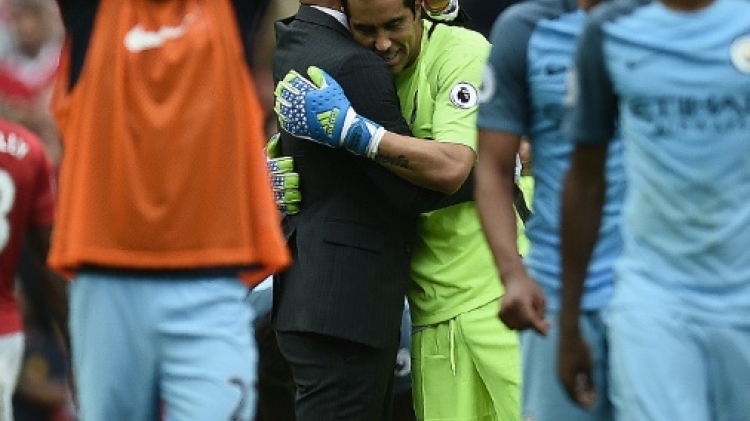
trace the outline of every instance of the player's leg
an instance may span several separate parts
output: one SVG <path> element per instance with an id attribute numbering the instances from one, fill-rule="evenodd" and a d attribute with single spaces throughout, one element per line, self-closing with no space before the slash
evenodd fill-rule
<path id="1" fill-rule="evenodd" d="M 711 334 L 707 336 L 706 345 L 710 350 L 711 355 L 709 361 L 712 404 L 713 421 L 746 421 L 750 416 L 750 325 L 741 326 L 731 325 L 732 326 L 709 327 Z"/>
<path id="2" fill-rule="evenodd" d="M 618 421 L 657 421 L 676 420 L 711 421 L 708 400 L 709 393 L 707 355 L 700 338 L 702 329 L 687 318 L 663 308 L 655 308 L 640 303 L 614 306 L 607 313 L 608 336 L 610 347 L 610 378 L 611 396 Z"/>
<path id="3" fill-rule="evenodd" d="M 77 390 L 77 397 L 81 419 L 89 421 L 151 421 L 158 418 L 158 402 L 156 356 L 156 340 L 150 324 L 154 316 L 150 298 L 155 285 L 140 279 L 130 279 L 88 272 L 79 274 L 70 286 L 70 325 L 73 367 Z"/>
<path id="4" fill-rule="evenodd" d="M 166 421 L 252 420 L 255 414 L 257 397 L 255 387 L 257 376 L 257 355 L 252 326 L 252 310 L 245 300 L 248 293 L 247 287 L 235 278 L 208 278 L 164 280 L 162 289 L 159 293 L 160 316 L 157 328 L 161 347 L 161 386 Z"/>
<path id="5" fill-rule="evenodd" d="M 448 321 L 427 327 L 415 329 L 412 338 L 412 388 L 416 415 L 418 420 L 423 421 L 496 420 L 495 413 L 492 400 L 475 367 L 463 336 L 457 325 L 456 318 Z"/>
<path id="6" fill-rule="evenodd" d="M 494 300 L 478 308 L 462 314 L 457 317 L 457 323 L 461 334 L 466 342 L 468 351 L 484 386 L 488 391 L 493 403 L 497 419 L 501 421 L 519 421 L 521 417 L 521 360 L 518 333 L 507 328 L 497 317 L 498 300 Z"/>
<path id="7" fill-rule="evenodd" d="M 592 411 L 585 410 L 568 398 L 557 376 L 557 356 L 560 333 L 559 328 L 558 315 L 557 311 L 548 311 L 547 316 L 552 325 L 546 337 L 531 331 L 522 332 L 521 336 L 523 367 L 523 412 L 525 419 L 536 421 L 604 421 L 612 419 L 612 406 L 608 398 L 607 351 L 604 325 L 598 313 L 584 313 L 581 318 L 582 333 L 589 346 L 592 362 L 595 369 L 593 374 L 599 393 L 599 398 Z"/>
<path id="8" fill-rule="evenodd" d="M 24 335 L 20 332 L 4 335 L 0 335 L 0 421 L 13 421 L 12 398 L 21 368 L 23 359 L 24 347 Z"/>
<path id="9" fill-rule="evenodd" d="M 392 413 L 392 404 L 393 382 L 398 332 L 394 332 L 393 343 L 388 349 L 382 349 L 330 336 L 306 332 L 291 332 L 277 331 L 278 344 L 281 351 L 290 364 L 296 387 L 297 398 L 295 402 L 297 421 L 327 420 L 378 421 L 391 418 Z"/>
<path id="10" fill-rule="evenodd" d="M 289 365 L 279 350 L 275 333 L 272 327 L 270 314 L 266 314 L 255 323 L 255 336 L 258 348 L 258 411 L 257 420 L 262 421 L 295 421 L 294 407 L 295 393 L 294 383 Z"/>

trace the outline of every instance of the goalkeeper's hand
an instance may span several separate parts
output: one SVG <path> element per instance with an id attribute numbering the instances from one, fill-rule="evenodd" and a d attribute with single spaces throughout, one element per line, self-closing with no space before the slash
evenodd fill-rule
<path id="1" fill-rule="evenodd" d="M 293 158 L 281 156 L 280 149 L 278 144 L 279 134 L 277 133 L 270 138 L 265 148 L 266 161 L 272 185 L 274 197 L 277 207 L 283 215 L 293 215 L 299 213 L 300 209 L 301 195 L 299 188 L 299 177 L 298 173 L 294 172 L 294 165 Z"/>
<path id="2" fill-rule="evenodd" d="M 286 131 L 299 138 L 309 139 L 328 146 L 344 148 L 358 155 L 372 158 L 377 154 L 378 146 L 385 133 L 385 128 L 355 112 L 339 84 L 330 76 L 322 70 L 313 66 L 308 69 L 309 80 L 295 71 L 290 71 L 275 89 L 275 110 L 279 118 L 280 126 Z"/>

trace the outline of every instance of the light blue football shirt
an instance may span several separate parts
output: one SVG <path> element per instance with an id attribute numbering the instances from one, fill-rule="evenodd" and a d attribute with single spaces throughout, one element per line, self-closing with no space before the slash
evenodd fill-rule
<path id="1" fill-rule="evenodd" d="M 743 0 L 716 0 L 706 8 L 691 12 L 672 11 L 659 2 L 645 3 L 633 0 L 619 0 L 596 9 L 583 34 L 576 62 L 579 86 L 573 122 L 574 137 L 581 142 L 602 142 L 609 138 L 618 122 L 624 135 L 628 192 L 623 211 L 624 252 L 617 265 L 618 283 L 613 305 L 625 303 L 639 305 L 647 301 L 650 308 L 661 306 L 682 309 L 692 315 L 720 318 L 747 325 L 750 321 L 750 2 Z"/>
<path id="2" fill-rule="evenodd" d="M 509 8 L 495 24 L 491 37 L 493 46 L 483 82 L 482 103 L 479 110 L 478 126 L 483 129 L 530 136 L 533 156 L 532 174 L 535 180 L 533 217 L 526 223 L 526 234 L 530 242 L 530 248 L 524 259 L 529 272 L 545 290 L 548 308 L 559 308 L 561 283 L 560 234 L 561 197 L 563 181 L 569 167 L 573 144 L 561 129 L 564 112 L 567 73 L 572 61 L 577 39 L 584 23 L 585 13 L 578 9 L 575 0 L 530 0 Z M 603 308 L 610 299 L 613 286 L 613 262 L 621 251 L 622 244 L 619 228 L 619 216 L 625 188 L 622 160 L 621 141 L 616 138 L 612 143 L 607 169 L 609 183 L 605 208 L 598 243 L 593 253 L 581 306 L 589 310 Z"/>

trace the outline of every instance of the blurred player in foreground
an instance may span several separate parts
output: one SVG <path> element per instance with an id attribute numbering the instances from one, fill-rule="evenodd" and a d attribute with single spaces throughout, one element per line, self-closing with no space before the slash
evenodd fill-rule
<path id="1" fill-rule="evenodd" d="M 21 312 L 14 293 L 15 278 L 24 241 L 28 241 L 34 257 L 47 305 L 54 315 L 59 329 L 66 336 L 66 314 L 65 287 L 61 280 L 44 271 L 54 213 L 54 185 L 52 163 L 45 153 L 43 143 L 27 129 L 5 120 L 0 120 L 0 420 L 9 421 L 13 419 L 11 400 L 21 366 L 24 349 L 24 338 Z"/>
<path id="2" fill-rule="evenodd" d="M 557 349 L 561 333 L 560 314 L 563 304 L 562 293 L 560 243 L 560 198 L 565 174 L 569 165 L 573 144 L 563 130 L 564 100 L 566 93 L 566 76 L 572 60 L 578 34 L 582 30 L 585 18 L 584 5 L 572 0 L 531 0 L 511 7 L 498 18 L 492 33 L 493 48 L 485 74 L 485 102 L 480 108 L 480 158 L 478 162 L 477 201 L 484 226 L 506 289 L 499 311 L 500 318 L 511 328 L 522 330 L 522 349 L 524 365 L 523 415 L 538 421 L 565 420 L 611 420 L 612 408 L 606 393 L 608 381 L 607 331 L 603 316 L 614 286 L 613 261 L 620 253 L 619 213 L 625 189 L 620 139 L 614 138 L 607 168 L 608 186 L 606 206 L 598 244 L 586 279 L 582 315 L 570 323 L 576 328 L 580 325 L 589 346 L 580 352 L 590 353 L 594 360 L 591 369 L 602 392 L 598 400 L 589 399 L 587 412 L 569 399 L 557 379 Z M 531 247 L 522 260 L 512 228 L 515 223 L 511 192 L 516 153 L 524 135 L 529 135 L 534 155 L 534 214 L 525 226 Z"/>
<path id="3" fill-rule="evenodd" d="M 623 134 L 628 190 L 622 212 L 623 253 L 616 263 L 617 281 L 607 317 L 611 370 L 611 394 L 618 421 L 654 421 L 677 420 L 706 421 L 745 420 L 750 412 L 750 262 L 750 158 L 746 152 L 750 137 L 750 3 L 743 0 L 662 0 L 650 2 L 627 0 L 601 4 L 591 12 L 580 39 L 575 64 L 577 72 L 571 98 L 575 104 L 571 136 L 577 143 L 564 191 L 562 231 L 563 280 L 572 303 L 580 295 L 602 216 L 605 193 L 605 161 L 617 126 Z M 594 390 L 584 354 L 572 352 L 577 347 L 563 344 L 561 355 L 562 380 L 579 402 L 586 403 Z M 563 324 L 579 319 L 577 305 L 563 308 Z M 581 342 L 574 328 L 561 341 Z"/>
<path id="4" fill-rule="evenodd" d="M 250 326 L 252 311 L 244 300 L 250 287 L 290 262 L 280 229 L 263 155 L 263 117 L 244 52 L 248 51 L 246 33 L 263 3 L 225 0 L 105 0 L 89 2 L 58 0 L 68 35 L 52 104 L 65 151 L 61 166 L 59 211 L 49 264 L 74 277 L 70 288 L 72 355 L 81 418 L 90 421 L 150 421 L 158 418 L 161 407 L 166 420 L 250 419 L 255 414 L 256 349 Z"/>

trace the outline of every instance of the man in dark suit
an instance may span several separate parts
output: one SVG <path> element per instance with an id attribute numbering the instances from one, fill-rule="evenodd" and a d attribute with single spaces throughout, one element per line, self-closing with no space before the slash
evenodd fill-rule
<path id="1" fill-rule="evenodd" d="M 449 197 L 408 183 L 372 160 L 292 136 L 281 131 L 281 155 L 293 157 L 301 182 L 300 188 L 305 202 L 300 214 L 285 217 L 285 231 L 294 260 L 289 270 L 277 278 L 274 285 L 274 322 L 280 349 L 290 364 L 297 389 L 296 411 L 298 421 L 343 419 L 375 421 L 389 419 L 395 357 L 417 216 L 421 213 L 467 200 L 471 195 L 471 182 Z M 339 0 L 307 0 L 300 6 L 297 16 L 276 23 L 276 51 L 274 57 L 274 77 L 277 82 L 293 69 L 304 73 L 309 66 L 321 67 L 338 81 L 357 112 L 382 125 L 390 132 L 409 135 L 409 129 L 400 112 L 395 87 L 385 62 L 374 53 L 361 47 L 351 38 Z"/>

